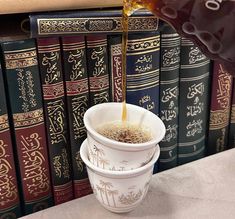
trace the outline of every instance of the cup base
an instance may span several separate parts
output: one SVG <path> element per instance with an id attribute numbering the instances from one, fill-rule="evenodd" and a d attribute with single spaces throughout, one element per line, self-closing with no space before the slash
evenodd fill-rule
<path id="1" fill-rule="evenodd" d="M 120 214 L 124 214 L 132 211 L 138 206 L 139 206 L 140 203 L 138 203 L 134 205 L 131 206 L 118 208 L 119 207 L 113 207 L 105 205 L 104 205 L 100 202 L 99 202 L 104 208 L 114 213 Z"/>

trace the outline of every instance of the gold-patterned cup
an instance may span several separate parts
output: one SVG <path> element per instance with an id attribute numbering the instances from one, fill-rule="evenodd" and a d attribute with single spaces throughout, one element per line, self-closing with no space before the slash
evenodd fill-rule
<path id="1" fill-rule="evenodd" d="M 111 211 L 117 213 L 122 213 L 131 211 L 137 207 L 142 201 L 147 193 L 152 176 L 154 165 L 154 163 L 159 159 L 160 149 L 157 144 L 155 152 L 151 160 L 144 166 L 133 170 L 123 171 L 117 171 L 105 170 L 94 165 L 89 161 L 88 154 L 88 143 L 86 139 L 82 145 L 80 151 L 81 157 L 85 164 L 86 164 L 89 180 L 95 196 L 102 206 Z"/>
<path id="2" fill-rule="evenodd" d="M 149 130 L 153 138 L 149 142 L 135 144 L 119 142 L 105 137 L 97 132 L 97 128 L 101 125 L 120 120 L 122 111 L 122 103 L 102 103 L 104 104 L 99 104 L 92 107 L 87 110 L 84 116 L 84 123 L 87 130 L 88 148 L 88 156 L 91 163 L 96 166 L 108 170 L 112 170 L 119 171 L 130 170 L 138 168 L 148 163 L 152 158 L 156 151 L 157 145 L 163 138 L 166 130 L 164 124 L 160 119 L 160 118 L 151 112 L 141 107 L 131 104 L 127 104 L 127 122 L 137 124 L 140 126 L 148 127 Z"/>

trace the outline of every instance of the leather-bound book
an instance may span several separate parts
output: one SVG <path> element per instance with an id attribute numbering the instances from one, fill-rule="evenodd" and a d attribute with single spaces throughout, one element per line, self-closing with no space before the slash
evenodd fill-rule
<path id="1" fill-rule="evenodd" d="M 49 149 L 50 165 L 55 205 L 63 203 L 73 199 L 73 191 L 71 169 L 71 164 L 69 144 L 68 121 L 65 96 L 64 77 L 62 68 L 60 43 L 59 38 L 37 38 L 38 58 L 43 93 L 43 99 L 45 114 L 45 120 L 47 129 L 48 149 Z"/>
<path id="2" fill-rule="evenodd" d="M 84 114 L 89 107 L 89 93 L 88 76 L 86 60 L 85 36 L 68 36 L 66 37 L 62 37 L 61 40 L 63 59 L 63 63 L 65 75 L 66 99 L 68 114 L 69 132 L 72 163 L 72 167 L 73 171 L 72 173 L 74 192 L 75 198 L 79 198 L 88 194 L 92 192 L 88 178 L 87 173 L 84 162 L 81 160 L 80 153 L 80 147 L 82 143 L 86 138 L 86 129 L 83 122 L 83 118 Z"/>
<path id="3" fill-rule="evenodd" d="M 14 132 L 15 145 L 17 153 L 17 164 L 19 168 L 19 179 L 22 190 L 22 205 L 24 214 L 29 214 L 44 209 L 53 205 L 48 155 L 47 149 L 48 151 L 46 136 L 41 86 L 38 65 L 38 59 L 35 41 L 34 39 L 26 39 L 24 40 L 4 42 L 1 45 L 3 51 L 5 76 L 12 121 Z"/>

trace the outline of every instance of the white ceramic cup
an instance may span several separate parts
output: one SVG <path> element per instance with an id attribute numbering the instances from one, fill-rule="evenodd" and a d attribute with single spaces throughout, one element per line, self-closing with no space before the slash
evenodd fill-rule
<path id="1" fill-rule="evenodd" d="M 109 139 L 99 134 L 96 130 L 98 126 L 115 121 L 121 121 L 122 111 L 122 103 L 102 103 L 104 104 L 99 104 L 92 107 L 87 110 L 84 116 L 84 123 L 87 130 L 88 148 L 88 152 L 89 160 L 96 166 L 104 169 L 120 171 L 126 170 L 130 170 L 138 168 L 143 166 L 151 160 L 155 152 L 156 146 L 163 138 L 165 134 L 166 130 L 164 124 L 158 116 L 147 110 L 141 107 L 130 104 L 127 104 L 127 122 L 138 124 L 138 125 L 148 127 L 152 135 L 152 140 L 144 143 L 135 144 L 119 142 L 114 140 Z"/>
<path id="2" fill-rule="evenodd" d="M 117 213 L 121 213 L 128 212 L 132 210 L 138 206 L 144 198 L 148 190 L 150 181 L 151 180 L 154 166 L 154 162 L 155 163 L 159 157 L 160 149 L 158 145 L 156 147 L 156 151 L 154 155 L 150 161 L 144 166 L 133 170 L 123 171 L 118 171 L 106 170 L 98 167 L 94 165 L 89 161 L 88 156 L 88 149 L 87 140 L 85 140 L 82 145 L 80 151 L 81 157 L 83 161 L 86 165 L 89 179 L 94 194 L 97 200 L 107 209 L 113 212 Z"/>

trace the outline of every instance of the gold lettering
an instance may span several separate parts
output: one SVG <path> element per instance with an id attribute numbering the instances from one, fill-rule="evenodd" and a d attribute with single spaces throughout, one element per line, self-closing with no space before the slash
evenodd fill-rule
<path id="1" fill-rule="evenodd" d="M 42 63 L 43 66 L 46 66 L 47 69 L 46 70 L 47 73 L 45 78 L 45 82 L 46 84 L 50 84 L 56 82 L 60 78 L 61 74 L 60 70 L 59 70 L 57 65 L 58 63 L 59 57 L 59 53 L 57 52 L 50 52 L 47 57 L 47 54 L 43 54 Z"/>
<path id="2" fill-rule="evenodd" d="M 49 102 L 47 107 L 49 116 L 49 126 L 51 141 L 52 144 L 55 144 L 61 142 L 67 142 L 65 135 L 64 125 L 65 115 L 64 108 L 64 104 L 63 100 L 59 100 L 51 102 Z"/>
<path id="3" fill-rule="evenodd" d="M 83 68 L 83 64 L 82 61 L 83 63 L 84 51 L 82 50 L 76 50 L 74 53 L 70 51 L 70 53 L 68 59 L 68 63 L 72 63 L 72 70 L 70 74 L 71 74 L 70 77 L 71 80 L 74 81 L 80 78 L 84 75 L 85 71 L 84 66 Z"/>
<path id="4" fill-rule="evenodd" d="M 10 171 L 12 168 L 11 164 L 9 163 L 8 158 L 11 156 L 6 153 L 6 149 L 5 148 L 9 146 L 5 144 L 3 140 L 0 140 L 0 202 L 2 206 L 10 202 L 15 200 L 17 197 L 17 189 L 15 184 L 14 183 L 15 178 L 14 177 L 9 175 Z"/>
<path id="5" fill-rule="evenodd" d="M 86 136 L 86 130 L 84 126 L 83 119 L 85 113 L 88 108 L 88 100 L 87 96 L 83 96 L 81 97 L 73 98 L 72 102 L 73 120 L 73 127 L 75 139 L 79 139 L 85 136 Z"/>
<path id="6" fill-rule="evenodd" d="M 33 133 L 28 136 L 21 136 L 21 140 L 23 157 L 23 162 L 25 166 L 25 176 L 23 180 L 27 181 L 27 186 L 29 193 L 34 195 L 35 196 L 36 196 L 41 193 L 43 193 L 49 190 L 49 180 L 47 176 L 47 170 L 42 166 L 45 160 L 45 159 L 41 152 L 42 148 L 40 142 L 41 138 L 38 133 Z"/>
<path id="7" fill-rule="evenodd" d="M 99 47 L 94 49 L 93 50 L 93 51 L 91 55 L 91 59 L 94 60 L 95 60 L 95 67 L 93 71 L 93 76 L 97 77 L 105 73 L 105 72 L 107 68 L 107 67 L 104 60 L 104 55 L 106 51 L 106 48 L 102 46 Z"/>

